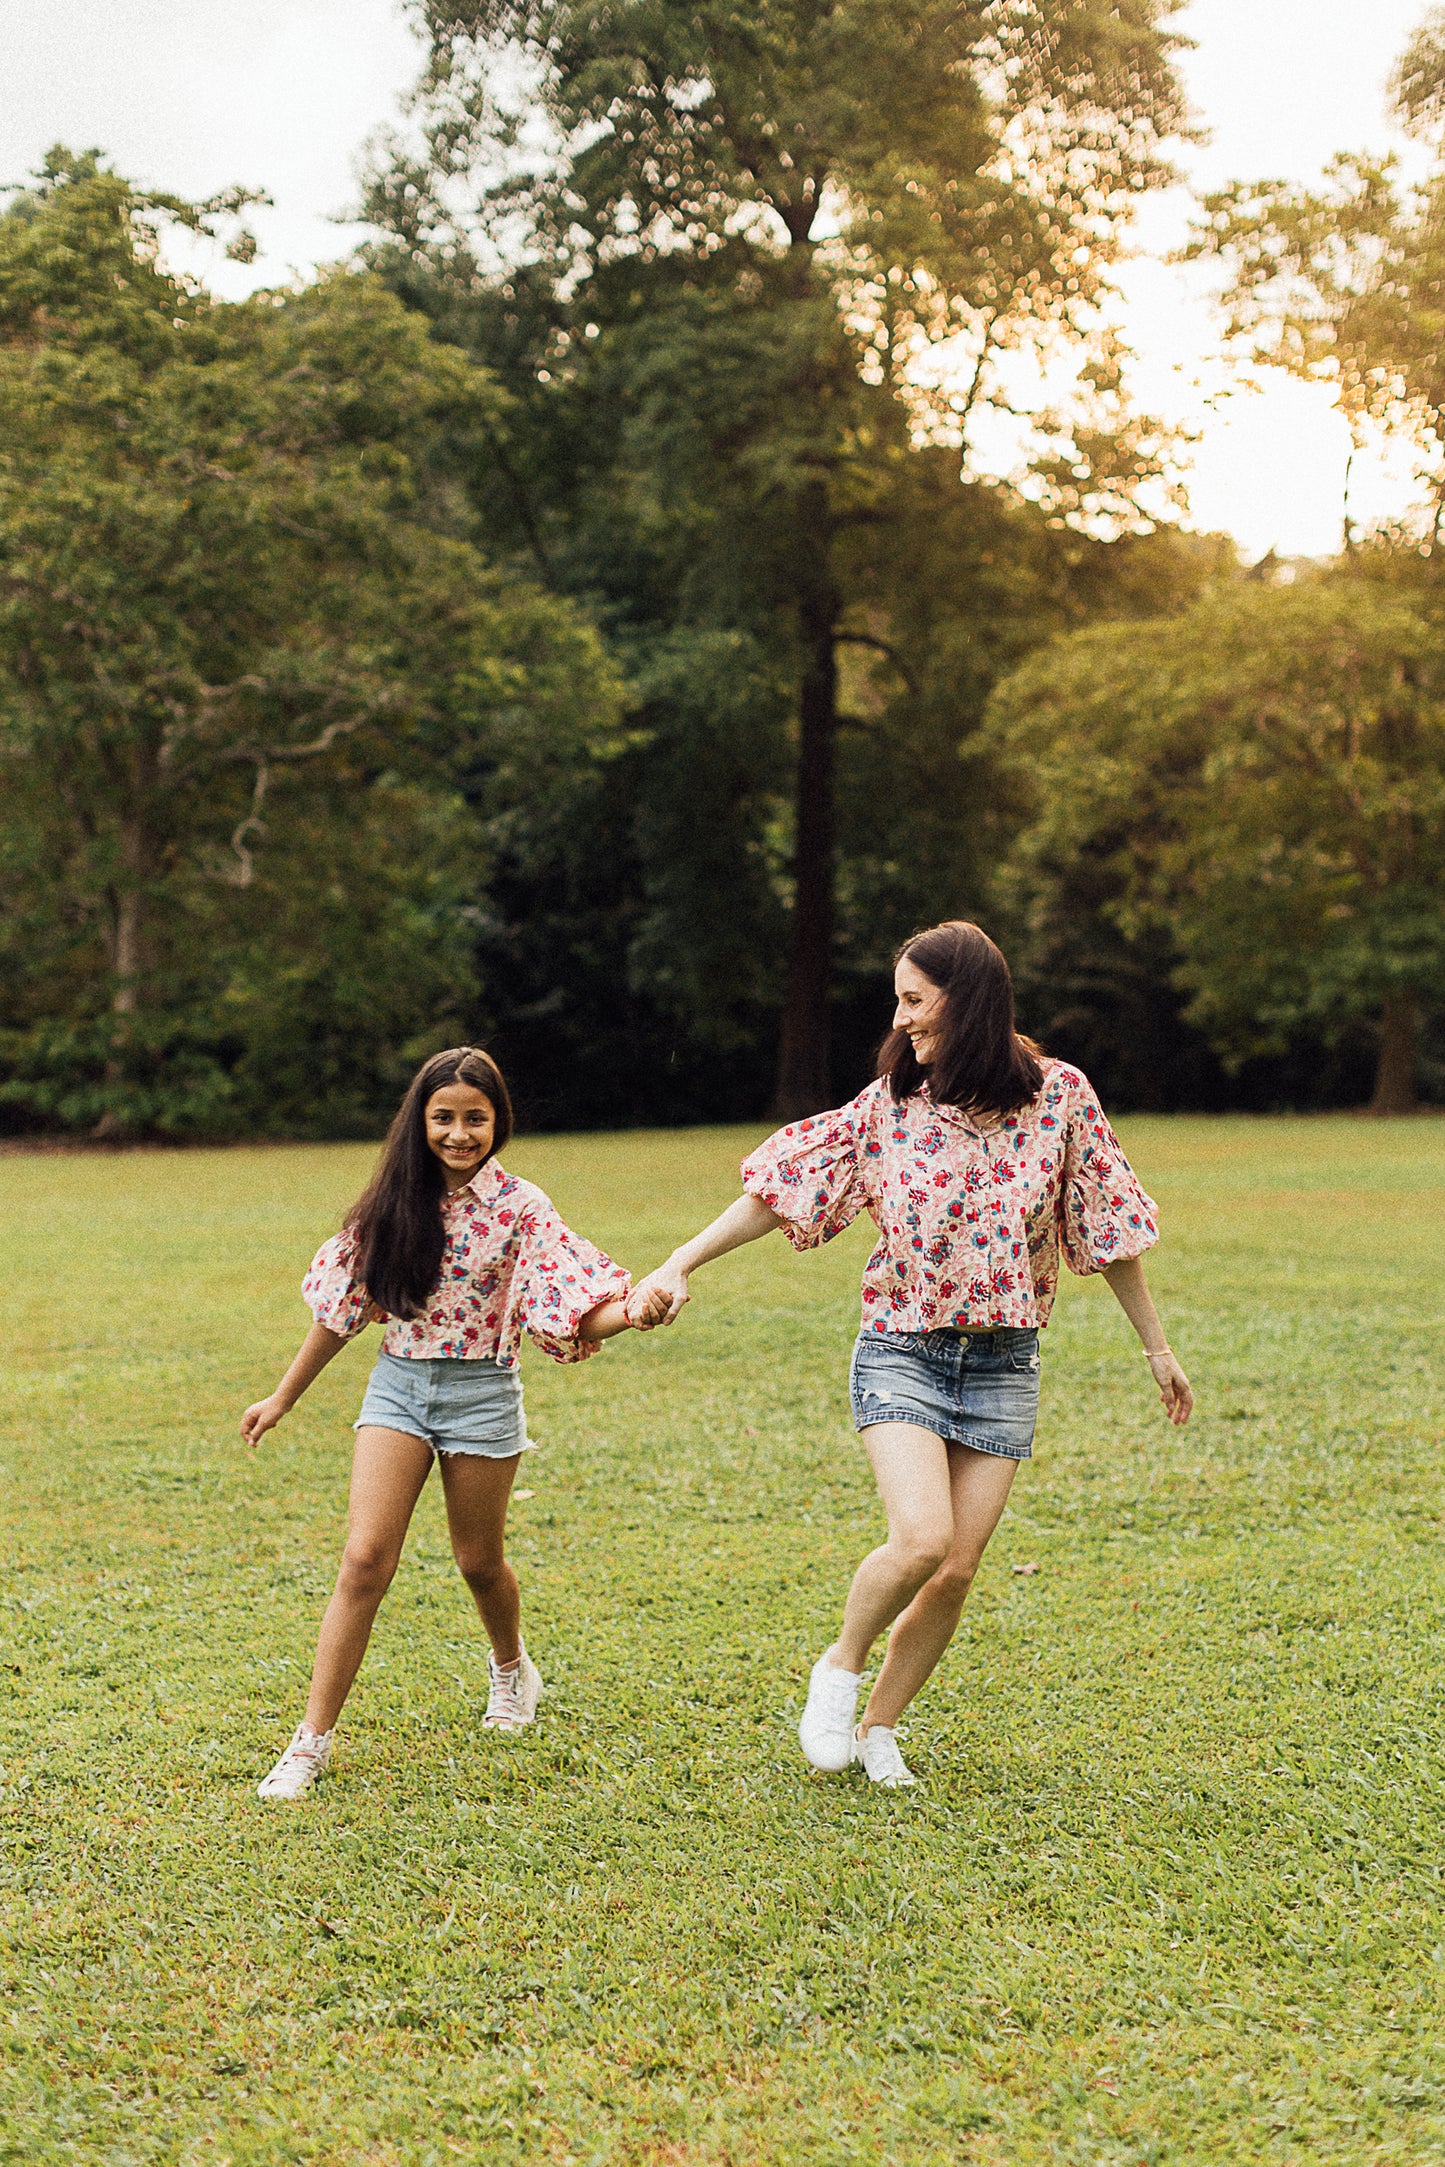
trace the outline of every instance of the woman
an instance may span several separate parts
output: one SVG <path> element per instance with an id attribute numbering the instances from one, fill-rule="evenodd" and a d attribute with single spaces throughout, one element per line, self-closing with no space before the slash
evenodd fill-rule
<path id="1" fill-rule="evenodd" d="M 1085 1078 L 1017 1033 L 1008 964 L 977 925 L 952 921 L 914 936 L 896 959 L 894 1027 L 880 1050 L 877 1079 L 845 1108 L 785 1126 L 743 1163 L 743 1196 L 634 1290 L 628 1313 L 640 1329 L 675 1320 L 695 1268 L 780 1226 L 798 1250 L 830 1240 L 866 1208 L 881 1234 L 863 1274 L 863 1320 L 851 1367 L 851 1403 L 887 1515 L 888 1539 L 861 1563 L 850 1586 L 840 1636 L 815 1663 L 799 1736 L 805 1755 L 820 1770 L 860 1763 L 871 1780 L 891 1787 L 912 1783 L 894 1737 L 898 1719 L 939 1662 L 956 1629 L 966 1594 L 1005 1505 L 1019 1461 L 1031 1456 L 1039 1387 L 1038 1335 L 1052 1308 L 1060 1248 L 1076 1273 L 1102 1272 L 1136 1331 L 1169 1420 L 1186 1422 L 1194 1397 L 1161 1327 L 1139 1259 L 1157 1240 L 1154 1205 L 1139 1186 Z M 885 1660 L 855 1730 L 861 1676 L 876 1637 L 891 1625 Z"/>

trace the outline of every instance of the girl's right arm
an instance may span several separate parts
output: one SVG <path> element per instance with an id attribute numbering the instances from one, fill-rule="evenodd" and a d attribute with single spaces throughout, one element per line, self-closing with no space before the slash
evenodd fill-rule
<path id="1" fill-rule="evenodd" d="M 247 1407 L 241 1421 L 241 1437 L 253 1449 L 264 1434 L 276 1425 L 314 1381 L 323 1369 L 347 1343 L 347 1339 L 319 1323 L 313 1323 L 301 1347 L 278 1385 L 270 1396 Z"/>
<path id="2" fill-rule="evenodd" d="M 765 1235 L 784 1223 L 781 1217 L 755 1197 L 745 1194 L 635 1287 L 627 1302 L 628 1321 L 638 1330 L 648 1330 L 659 1324 L 671 1324 L 689 1298 L 688 1281 L 691 1270 Z M 653 1297 L 666 1296 L 665 1312 Z"/>

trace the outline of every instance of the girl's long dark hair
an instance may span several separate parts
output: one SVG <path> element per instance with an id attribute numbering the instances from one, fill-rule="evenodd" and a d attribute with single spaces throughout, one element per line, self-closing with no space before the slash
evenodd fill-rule
<path id="1" fill-rule="evenodd" d="M 494 1060 L 479 1048 L 461 1047 L 436 1054 L 417 1072 L 391 1125 L 375 1175 L 344 1223 L 357 1235 L 357 1274 L 373 1301 L 390 1315 L 408 1320 L 421 1312 L 437 1284 L 446 1238 L 440 1206 L 445 1187 L 443 1170 L 426 1139 L 426 1109 L 433 1094 L 457 1081 L 474 1086 L 492 1103 L 496 1126 L 489 1158 L 505 1146 L 513 1131 L 513 1114 L 505 1082 Z"/>
<path id="2" fill-rule="evenodd" d="M 920 1065 L 905 1030 L 894 1028 L 880 1047 L 877 1072 L 900 1102 L 917 1092 L 926 1081 L 934 1103 L 954 1105 L 972 1114 L 1012 1112 L 1032 1100 L 1043 1084 L 1042 1048 L 1016 1030 L 1011 976 L 1003 953 L 975 923 L 951 920 L 915 935 L 901 947 L 895 961 L 907 960 L 947 995 L 937 1052 L 926 1068 Z"/>

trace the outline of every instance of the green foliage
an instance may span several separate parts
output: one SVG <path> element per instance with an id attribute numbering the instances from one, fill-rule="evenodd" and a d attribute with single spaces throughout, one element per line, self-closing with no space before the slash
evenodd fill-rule
<path id="1" fill-rule="evenodd" d="M 425 5 L 432 60 L 417 97 L 418 139 L 376 173 L 368 209 L 398 240 L 386 273 L 500 374 L 511 391 L 506 490 L 484 486 L 549 580 L 597 605 L 619 653 L 644 686 L 670 675 L 679 692 L 649 725 L 717 784 L 729 767 L 702 726 L 715 697 L 705 678 L 682 691 L 677 658 L 742 640 L 759 698 L 746 729 L 769 732 L 764 788 L 742 794 L 726 856 L 776 871 L 740 884 L 738 956 L 790 928 L 776 1101 L 790 1110 L 828 1090 L 827 1013 L 850 942 L 838 908 L 857 887 L 840 852 L 841 665 L 863 641 L 894 654 L 893 681 L 880 698 L 899 761 L 912 766 L 911 731 L 936 771 L 936 711 L 899 693 L 934 677 L 932 656 L 902 646 L 896 630 L 914 599 L 891 568 L 947 578 L 916 522 L 968 523 L 959 471 L 971 426 L 1006 398 L 1010 357 L 1021 347 L 1073 356 L 1080 384 L 1073 413 L 1038 417 L 1029 482 L 1044 521 L 1140 525 L 1139 491 L 1158 471 L 1157 440 L 1123 413 L 1117 353 L 1097 304 L 1136 195 L 1165 177 L 1160 145 L 1181 121 L 1166 7 L 1034 0 L 1015 10 L 945 4 L 828 10 L 771 0 L 742 19 L 728 6 L 545 4 Z M 694 938 L 671 878 L 650 884 L 633 976 Z M 757 969 L 746 966 L 719 1000 L 727 1033 L 753 1014 Z M 681 975 L 715 983 L 709 931 Z"/>
<path id="2" fill-rule="evenodd" d="M 1110 893 L 1109 912 L 1125 933 L 1164 928 L 1179 955 L 1178 982 L 1191 993 L 1190 1013 L 1229 1057 L 1285 1048 L 1306 1029 L 1327 1038 L 1404 1003 L 1412 1012 L 1445 999 L 1445 942 L 1437 902 L 1445 867 L 1445 685 L 1436 623 L 1418 598 L 1363 580 L 1333 578 L 1287 587 L 1240 584 L 1171 623 L 1167 642 L 1141 627 L 1119 625 L 1086 631 L 1035 655 L 995 695 L 992 739 L 1026 795 L 1027 814 L 1009 873 L 1019 910 L 1047 923 L 1051 896 L 1083 859 L 1095 865 Z"/>
<path id="3" fill-rule="evenodd" d="M 1438 546 L 1445 516 L 1445 153 L 1445 12 L 1437 9 L 1423 22 L 1400 59 L 1391 86 L 1396 116 L 1435 152 L 1434 165 L 1420 185 L 1405 184 L 1397 160 L 1342 153 L 1331 160 L 1317 189 L 1267 179 L 1234 184 L 1207 196 L 1189 256 L 1219 260 L 1227 275 L 1224 298 L 1230 336 L 1242 353 L 1338 386 L 1341 408 L 1353 422 L 1374 421 L 1413 446 L 1431 509 L 1424 536 Z"/>
<path id="4" fill-rule="evenodd" d="M 311 1094 L 267 1105 L 242 1018 L 265 1011 L 273 1072 L 294 1071 L 311 1045 L 352 1035 L 368 1006 L 375 1043 L 333 1101 L 343 1125 L 379 1113 L 408 1046 L 453 1016 L 470 994 L 457 856 L 484 857 L 484 833 L 455 806 L 457 771 L 483 780 L 484 815 L 606 739 L 616 722 L 616 677 L 569 607 L 489 565 L 477 548 L 471 512 L 434 457 L 441 431 L 483 436 L 501 402 L 494 386 L 373 279 L 337 272 L 305 291 L 223 308 L 164 271 L 156 251 L 156 205 L 95 164 L 56 156 L 41 187 L 0 218 L 0 753 L 17 812 L 4 841 L 14 875 L 0 941 L 10 980 L 7 1101 L 60 1120 L 166 1131 L 319 1122 Z M 328 917 L 371 925 L 373 956 L 348 994 L 345 937 L 328 963 L 314 933 Z M 449 901 L 439 910 L 423 866 L 403 862 L 440 825 L 448 831 Z M 279 989 L 289 981 L 296 1002 L 288 1060 L 274 1062 Z M 285 834 L 295 855 L 258 881 Z M 292 903 L 310 886 L 319 909 Z"/>
<path id="5" fill-rule="evenodd" d="M 372 1346 L 346 1354 L 255 1457 L 239 1449 L 235 1419 L 296 1345 L 302 1263 L 361 1186 L 373 1154 L 357 1149 L 0 1156 L 0 1237 L 10 1302 L 0 1414 L 6 1585 L 0 1612 L 0 1925 L 9 1989 L 0 2042 L 0 2144 L 17 2162 L 230 2160 L 238 2167 L 529 2167 L 570 2157 L 600 2167 L 1173 2167 L 1435 2167 L 1445 2149 L 1438 1860 L 1442 1374 L 1438 1255 L 1445 1169 L 1440 1123 L 1131 1121 L 1123 1140 L 1162 1205 L 1165 1241 L 1150 1272 L 1202 1402 L 1186 1433 L 1165 1428 L 1123 1319 L 1099 1282 L 1067 1284 L 1046 1336 L 1040 1437 L 971 1595 L 958 1641 L 914 1708 L 906 1749 L 922 1788 L 892 1797 L 806 1771 L 793 1731 L 808 1671 L 880 1520 L 844 1391 L 866 1229 L 800 1261 L 774 1238 L 715 1265 L 673 1332 L 617 1342 L 581 1369 L 527 1368 L 533 1454 L 508 1535 L 548 1693 L 535 1731 L 511 1743 L 483 1733 L 485 1655 L 434 1493 L 424 1497 L 320 1795 L 297 1811 L 262 1809 L 253 1788 L 293 1724 L 343 1536 L 349 1435 Z M 507 1158 L 633 1267 L 644 1267 L 732 1193 L 749 1131 L 535 1142 Z"/>

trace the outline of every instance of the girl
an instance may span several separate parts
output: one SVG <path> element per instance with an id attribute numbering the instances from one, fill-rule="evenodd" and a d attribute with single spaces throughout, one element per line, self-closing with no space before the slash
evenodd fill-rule
<path id="1" fill-rule="evenodd" d="M 1157 1239 L 1154 1206 L 1137 1182 L 1084 1077 L 1016 1033 L 1009 967 L 977 925 L 951 921 L 913 937 L 896 959 L 894 1028 L 880 1050 L 878 1079 L 846 1107 L 780 1129 L 742 1165 L 744 1196 L 637 1287 L 628 1306 L 633 1324 L 671 1323 L 687 1300 L 691 1270 L 780 1226 L 800 1251 L 832 1238 L 866 1208 L 881 1234 L 863 1274 L 863 1323 L 850 1368 L 853 1418 L 873 1462 L 889 1537 L 856 1570 L 839 1637 L 814 1666 L 799 1735 L 806 1757 L 825 1771 L 859 1762 L 874 1783 L 911 1784 L 894 1735 L 899 1717 L 942 1658 L 1020 1462 L 1031 1455 L 1039 1390 L 1038 1331 L 1048 1322 L 1061 1250 L 1076 1273 L 1102 1272 L 1137 1333 L 1169 1420 L 1186 1422 L 1194 1396 L 1161 1328 L 1139 1258 Z M 876 1636 L 891 1625 L 885 1660 L 855 1731 L 860 1679 Z"/>
<path id="2" fill-rule="evenodd" d="M 394 1575 L 412 1512 L 435 1459 L 439 1464 L 453 1553 L 490 1637 L 487 1728 L 513 1734 L 532 1722 L 544 1684 L 521 1639 L 518 1582 L 502 1546 L 508 1499 L 527 1434 L 516 1354 L 522 1329 L 558 1361 L 582 1360 L 627 1325 L 628 1273 L 565 1226 L 540 1188 L 507 1175 L 495 1157 L 512 1134 L 512 1109 L 501 1073 L 486 1052 L 466 1047 L 434 1055 L 415 1076 L 389 1132 L 376 1175 L 344 1225 L 315 1255 L 302 1292 L 316 1320 L 280 1384 L 242 1417 L 242 1437 L 251 1447 L 286 1414 L 340 1348 L 370 1321 L 390 1320 L 356 1425 L 348 1536 L 333 1596 L 324 1615 L 305 1715 L 285 1753 L 259 1787 L 262 1798 L 295 1800 L 308 1791 L 329 1763 L 335 1724 L 363 1658 L 378 1607 Z M 649 1320 L 667 1306 L 660 1296 L 636 1312 Z"/>

